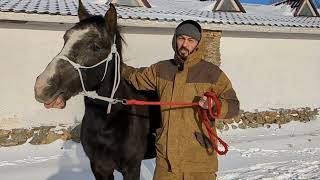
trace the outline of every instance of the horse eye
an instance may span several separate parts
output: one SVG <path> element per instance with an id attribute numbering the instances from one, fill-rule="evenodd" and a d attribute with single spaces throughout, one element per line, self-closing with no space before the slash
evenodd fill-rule
<path id="1" fill-rule="evenodd" d="M 103 49 L 104 48 L 99 45 L 95 43 L 93 45 L 92 43 L 91 49 L 94 51 L 99 51 Z"/>

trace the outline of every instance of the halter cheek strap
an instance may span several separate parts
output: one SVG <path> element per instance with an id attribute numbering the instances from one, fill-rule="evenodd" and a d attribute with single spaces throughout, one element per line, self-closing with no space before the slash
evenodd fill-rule
<path id="1" fill-rule="evenodd" d="M 82 95 L 95 99 L 97 99 L 109 102 L 107 109 L 107 110 L 108 115 L 111 111 L 111 108 L 112 104 L 116 104 L 117 103 L 122 102 L 122 100 L 114 99 L 114 96 L 119 86 L 121 77 L 120 70 L 121 61 L 120 56 L 117 50 L 115 42 L 115 38 L 114 37 L 114 42 L 111 48 L 111 51 L 107 58 L 100 62 L 94 65 L 90 66 L 83 66 L 72 61 L 67 57 L 63 55 L 58 56 L 57 58 L 64 60 L 68 62 L 78 71 L 83 91 L 81 93 Z M 110 98 L 101 96 L 94 94 L 88 92 L 85 88 L 85 87 L 81 71 L 81 69 L 89 69 L 94 68 L 100 65 L 105 62 L 106 62 L 106 64 L 104 74 L 101 80 L 101 82 L 103 81 L 106 75 L 109 63 L 112 59 L 114 53 L 115 57 L 114 55 L 115 65 L 115 70 L 113 87 L 111 93 Z"/>

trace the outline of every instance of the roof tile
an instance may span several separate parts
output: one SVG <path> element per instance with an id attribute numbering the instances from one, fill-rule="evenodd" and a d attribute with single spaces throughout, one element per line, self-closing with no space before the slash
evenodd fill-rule
<path id="1" fill-rule="evenodd" d="M 118 17 L 123 19 L 163 21 L 171 22 L 176 20 L 177 22 L 188 19 L 192 19 L 201 22 L 224 24 L 250 25 L 284 27 L 297 27 L 320 28 L 320 18 L 314 17 L 296 17 L 286 16 L 264 15 L 256 15 L 243 13 L 221 12 L 204 11 L 198 10 L 172 9 L 157 7 L 152 8 L 130 7 L 117 7 L 118 13 Z M 0 0 L 0 11 L 5 12 L 19 12 L 43 14 L 63 15 L 64 16 L 70 15 L 75 16 L 77 15 L 77 3 L 73 0 Z M 104 14 L 108 8 L 105 4 L 98 4 L 91 2 L 88 0 L 83 0 L 84 5 L 89 12 L 94 15 Z"/>

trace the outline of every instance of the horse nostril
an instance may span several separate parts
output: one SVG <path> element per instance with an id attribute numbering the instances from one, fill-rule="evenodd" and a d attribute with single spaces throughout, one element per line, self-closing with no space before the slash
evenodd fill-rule
<path id="1" fill-rule="evenodd" d="M 52 98 L 57 94 L 58 88 L 57 86 L 53 85 L 45 84 L 47 85 L 43 85 L 35 86 L 35 97 L 39 102 L 43 102 L 47 101 Z"/>
<path id="2" fill-rule="evenodd" d="M 36 84 L 35 89 L 34 87 L 35 93 L 35 94 L 39 96 L 39 95 L 43 94 L 44 90 L 47 86 L 48 85 L 43 84 Z"/>
<path id="3" fill-rule="evenodd" d="M 55 91 L 56 87 L 53 85 L 52 85 L 45 80 L 41 80 L 41 78 L 38 78 L 35 85 L 34 90 L 35 92 L 35 96 L 39 98 L 44 99 L 49 97 L 52 91 Z"/>

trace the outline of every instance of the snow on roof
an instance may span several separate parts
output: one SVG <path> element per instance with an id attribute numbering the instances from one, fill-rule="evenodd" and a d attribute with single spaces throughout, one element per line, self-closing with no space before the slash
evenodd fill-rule
<path id="1" fill-rule="evenodd" d="M 175 24 L 178 22 L 189 19 L 195 20 L 203 24 L 226 25 L 239 25 L 239 27 L 244 25 L 258 27 L 293 28 L 291 27 L 306 28 L 320 28 L 320 18 L 316 17 L 292 17 L 292 11 L 288 5 L 281 5 L 277 6 L 245 4 L 243 5 L 247 13 L 217 12 L 211 11 L 215 3 L 211 1 L 183 0 L 148 0 L 152 7 L 152 8 L 117 6 L 118 17 L 121 19 L 131 21 L 139 21 L 139 23 L 150 23 L 150 21 L 170 24 L 170 22 Z M 35 14 L 43 14 L 69 16 L 77 16 L 77 6 L 78 2 L 74 0 L 0 0 L 0 12 L 9 12 Z M 82 0 L 84 5 L 91 14 L 97 15 L 104 14 L 108 8 L 103 0 Z"/>
<path id="2" fill-rule="evenodd" d="M 246 12 L 239 0 L 217 0 L 216 4 L 213 10 L 216 11 L 233 12 L 239 12 L 246 13 Z"/>
<path id="3" fill-rule="evenodd" d="M 295 9 L 291 8 L 290 5 L 284 4 L 279 5 L 277 6 L 269 5 L 251 4 L 243 4 L 243 6 L 246 11 L 248 15 L 252 15 L 269 16 L 289 16 L 293 17 L 293 16 Z"/>

